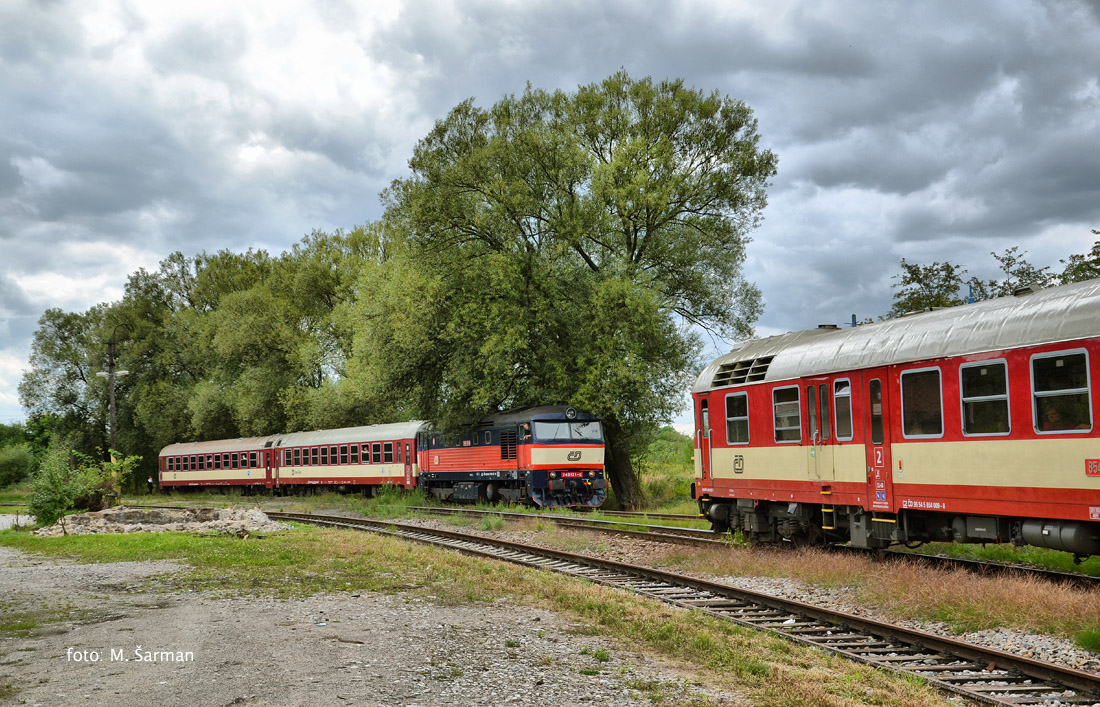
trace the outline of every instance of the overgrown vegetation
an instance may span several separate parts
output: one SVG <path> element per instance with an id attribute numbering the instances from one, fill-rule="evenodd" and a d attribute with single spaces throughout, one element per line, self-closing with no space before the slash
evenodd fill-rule
<path id="1" fill-rule="evenodd" d="M 48 453 L 33 478 L 28 508 L 40 525 L 52 525 L 73 510 L 90 511 L 102 510 L 109 498 L 118 498 L 121 486 L 129 480 L 140 458 L 136 457 L 121 457 L 107 461 L 97 461 L 78 452 L 71 452 L 55 446 Z"/>

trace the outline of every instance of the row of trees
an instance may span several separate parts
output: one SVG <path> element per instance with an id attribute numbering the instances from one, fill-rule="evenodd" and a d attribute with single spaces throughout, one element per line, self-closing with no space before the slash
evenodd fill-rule
<path id="1" fill-rule="evenodd" d="M 1027 254 L 1012 246 L 1000 254 L 992 251 L 991 255 L 997 262 L 1003 278 L 996 280 L 983 280 L 974 276 L 964 280 L 967 269 L 946 261 L 923 265 L 901 260 L 901 272 L 895 276 L 893 303 L 885 318 L 894 318 L 910 312 L 918 312 L 930 308 L 947 307 L 1009 295 L 1019 288 L 1029 286 L 1041 288 L 1100 278 L 1100 240 L 1096 240 L 1089 253 L 1073 254 L 1059 262 L 1061 269 L 1057 270 L 1051 266 L 1036 267 L 1027 260 Z M 1100 230 L 1091 230 L 1094 235 L 1100 237 Z"/>
<path id="2" fill-rule="evenodd" d="M 117 380 L 118 448 L 152 462 L 165 443 L 424 418 L 452 428 L 496 409 L 565 402 L 601 415 L 608 435 L 607 467 L 619 500 L 629 507 L 639 500 L 638 478 L 631 461 L 658 426 L 676 412 L 700 351 L 700 329 L 731 337 L 746 337 L 761 310 L 759 291 L 740 274 L 749 232 L 758 225 L 777 157 L 759 146 L 756 122 L 745 104 L 669 81 L 635 80 L 621 72 L 571 93 L 529 88 L 486 109 L 467 101 L 454 108 L 414 149 L 409 177 L 395 181 L 384 194 L 385 218 L 349 232 L 314 233 L 277 258 L 261 251 L 171 256 L 156 271 L 131 274 L 122 300 L 80 313 L 49 309 L 41 319 L 19 395 L 32 416 L 50 415 L 56 434 L 78 451 L 108 447 L 105 369 L 109 341 L 129 375 Z"/>

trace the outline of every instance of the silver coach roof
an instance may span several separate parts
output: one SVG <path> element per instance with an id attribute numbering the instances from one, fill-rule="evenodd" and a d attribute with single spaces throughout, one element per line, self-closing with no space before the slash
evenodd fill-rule
<path id="1" fill-rule="evenodd" d="M 425 423 L 421 421 L 410 421 L 408 422 L 394 423 L 316 431 L 289 433 L 275 436 L 277 447 L 291 447 L 336 444 L 355 442 L 367 442 L 413 438 Z"/>
<path id="2" fill-rule="evenodd" d="M 261 449 L 270 441 L 276 439 L 276 435 L 259 437 L 241 438 L 215 441 L 175 443 L 167 446 L 161 450 L 159 456 L 189 455 L 219 452 L 255 451 Z"/>
<path id="3" fill-rule="evenodd" d="M 710 363 L 696 379 L 692 392 L 748 382 L 767 382 L 945 357 L 1080 339 L 1100 334 L 1100 279 L 901 317 L 893 320 L 844 329 L 816 329 L 751 340 Z"/>

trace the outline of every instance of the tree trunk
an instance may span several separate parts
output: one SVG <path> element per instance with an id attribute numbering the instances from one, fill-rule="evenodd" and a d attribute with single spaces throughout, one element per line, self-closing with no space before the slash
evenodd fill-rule
<path id="1" fill-rule="evenodd" d="M 643 498 L 640 480 L 633 466 L 625 444 L 624 436 L 618 425 L 604 420 L 605 440 L 605 470 L 621 509 L 626 510 L 637 510 Z"/>

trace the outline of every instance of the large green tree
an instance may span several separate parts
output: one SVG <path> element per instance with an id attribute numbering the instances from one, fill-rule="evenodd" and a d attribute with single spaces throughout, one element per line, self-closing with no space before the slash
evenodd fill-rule
<path id="1" fill-rule="evenodd" d="M 759 291 L 740 274 L 749 232 L 759 224 L 768 179 L 775 174 L 776 156 L 761 147 L 753 113 L 744 103 L 686 87 L 682 81 L 636 80 L 621 72 L 571 93 L 529 88 L 484 110 L 470 100 L 459 105 L 415 147 L 409 178 L 395 182 L 386 194 L 385 228 L 400 245 L 388 263 L 361 278 L 356 341 L 357 360 L 347 384 L 380 401 L 406 401 L 386 411 L 387 415 L 418 414 L 453 425 L 498 408 L 552 402 L 580 405 L 603 416 L 607 435 L 607 468 L 621 503 L 630 507 L 639 500 L 639 484 L 631 461 L 657 423 L 677 410 L 698 355 L 700 328 L 725 336 L 747 336 L 761 309 Z"/>

